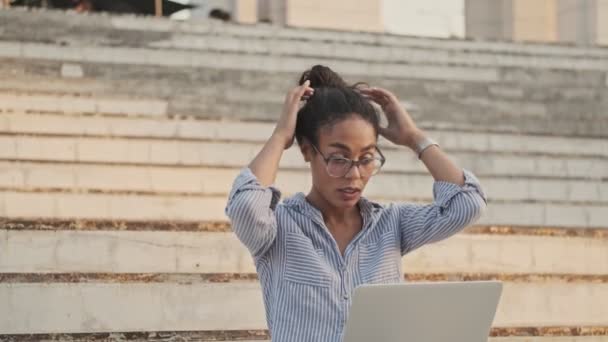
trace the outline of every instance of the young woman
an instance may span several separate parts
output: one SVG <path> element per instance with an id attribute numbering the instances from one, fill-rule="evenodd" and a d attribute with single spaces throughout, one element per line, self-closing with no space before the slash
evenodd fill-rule
<path id="1" fill-rule="evenodd" d="M 394 283 L 402 281 L 401 257 L 420 246 L 449 237 L 475 221 L 481 214 L 487 203 L 476 176 L 454 164 L 443 151 L 418 128 L 393 94 L 383 89 L 348 85 L 329 68 L 318 65 L 303 73 L 298 86 L 287 94 L 282 114 L 273 133 L 257 156 L 237 177 L 229 196 L 226 212 L 238 237 L 253 255 L 262 288 L 268 326 L 273 341 L 341 341 L 354 288 L 362 284 L 377 283 Z M 415 151 L 435 180 L 433 188 L 434 203 L 426 205 L 409 203 L 377 204 L 361 196 L 369 180 L 380 171 L 386 159 L 377 145 L 378 133 L 398 145 L 406 146 Z M 295 136 L 305 161 L 309 163 L 313 184 L 307 195 L 299 193 L 279 204 L 281 194 L 273 185 L 283 151 L 292 145 Z M 379 118 L 370 101 L 380 104 L 388 120 L 388 127 L 380 127 Z"/>

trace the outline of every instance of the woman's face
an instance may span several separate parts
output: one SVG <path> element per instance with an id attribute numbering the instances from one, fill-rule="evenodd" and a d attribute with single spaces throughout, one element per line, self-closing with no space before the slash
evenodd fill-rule
<path id="1" fill-rule="evenodd" d="M 304 152 L 311 164 L 313 190 L 332 206 L 338 208 L 351 208 L 357 204 L 365 187 L 371 176 L 361 174 L 359 168 L 353 166 L 344 177 L 337 178 L 330 176 L 327 171 L 327 165 L 321 154 L 328 158 L 333 156 L 351 159 L 356 161 L 366 158 L 372 158 L 377 155 L 376 148 L 377 140 L 375 131 L 372 125 L 357 115 L 353 115 L 343 120 L 320 128 L 317 147 L 321 153 L 316 153 L 310 145 Z"/>

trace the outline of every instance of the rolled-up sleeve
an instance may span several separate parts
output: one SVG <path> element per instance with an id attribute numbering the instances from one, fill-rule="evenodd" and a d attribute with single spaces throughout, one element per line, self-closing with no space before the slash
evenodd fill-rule
<path id="1" fill-rule="evenodd" d="M 235 180 L 229 195 L 227 205 L 225 211 L 231 222 L 233 230 L 239 239 L 249 250 L 255 258 L 261 257 L 271 247 L 275 240 L 277 229 L 277 225 L 274 211 L 281 197 L 280 191 L 273 186 L 267 187 L 262 186 L 249 168 L 245 168 L 240 173 Z"/>
<path id="2" fill-rule="evenodd" d="M 424 245 L 442 240 L 460 231 L 477 220 L 481 216 L 487 205 L 487 199 L 477 178 L 470 171 L 463 169 L 465 181 L 463 186 L 448 182 L 436 181 L 433 186 L 434 203 L 426 205 L 407 203 L 397 205 L 399 213 L 399 228 L 401 236 L 401 254 L 403 255 Z"/>

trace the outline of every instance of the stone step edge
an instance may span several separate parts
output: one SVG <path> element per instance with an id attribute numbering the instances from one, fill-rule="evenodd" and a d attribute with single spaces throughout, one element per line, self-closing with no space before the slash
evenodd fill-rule
<path id="1" fill-rule="evenodd" d="M 61 117 L 76 118 L 106 118 L 128 120 L 144 119 L 157 122 L 162 121 L 168 122 L 175 121 L 192 121 L 201 123 L 220 124 L 236 124 L 249 123 L 265 125 L 270 133 L 277 120 L 273 120 L 262 118 L 258 119 L 254 118 L 240 118 L 242 119 L 230 118 L 220 119 L 188 114 L 184 115 L 168 113 L 166 116 L 153 116 L 146 114 L 128 114 L 97 112 L 93 113 L 77 112 L 46 111 L 31 109 L 24 110 L 20 109 L 5 108 L 0 106 L 0 114 L 43 115 L 55 116 L 59 113 Z M 500 131 L 494 132 L 490 131 L 486 132 L 480 132 L 475 129 L 466 129 L 471 125 L 450 127 L 443 123 L 421 122 L 418 125 L 432 133 L 449 133 L 472 132 L 480 134 L 492 134 L 505 136 L 511 136 L 515 139 L 528 136 L 529 137 L 546 137 L 551 138 L 560 137 L 571 138 L 572 136 L 555 135 L 543 133 L 527 133 L 523 134 L 518 132 Z M 92 100 L 115 100 L 123 102 L 132 100 L 135 102 L 140 102 L 149 98 L 135 98 L 131 97 L 123 99 L 115 96 L 100 96 L 92 94 L 84 95 L 81 93 L 58 93 L 56 97 L 64 97 L 68 96 L 76 100 L 84 98 Z M 590 143 L 603 143 L 604 139 L 582 135 L 576 139 L 585 140 Z M 22 96 L 26 97 L 30 95 L 37 96 L 38 91 L 29 91 L 17 90 L 11 95 Z M 55 93 L 48 91 L 41 95 L 55 95 Z M 0 88 L 0 93 L 6 93 L 6 89 Z M 384 142 L 389 146 L 394 145 L 386 140 Z M 246 139 L 242 141 L 248 142 L 257 140 Z"/>
<path id="2" fill-rule="evenodd" d="M 0 218 L 0 230 L 30 230 L 53 231 L 61 230 L 74 231 L 162 231 L 185 232 L 232 232 L 230 222 L 218 221 L 162 221 L 158 220 L 144 221 L 116 220 L 73 220 L 51 219 L 14 219 Z M 608 239 L 608 227 L 604 228 L 553 227 L 531 226 L 474 225 L 463 230 L 461 234 L 476 235 L 534 236 L 557 237 L 575 237 L 601 239 Z"/>
<path id="3" fill-rule="evenodd" d="M 80 273 L 76 272 L 66 273 L 10 273 L 0 273 L 0 284 L 33 283 L 42 283 L 46 284 L 55 283 L 98 283 L 111 284 L 134 283 L 170 283 L 188 285 L 204 283 L 250 283 L 259 281 L 256 273 Z M 608 274 L 599 275 L 589 274 L 525 273 L 458 273 L 404 273 L 403 280 L 409 282 L 450 282 L 473 281 L 499 281 L 513 283 L 550 283 L 608 284 Z"/>
<path id="4" fill-rule="evenodd" d="M 131 101 L 135 102 L 139 102 L 147 100 L 159 100 L 159 98 L 155 97 L 131 95 L 127 96 L 118 94 L 110 96 L 107 95 L 109 94 L 99 95 L 91 91 L 73 90 L 69 91 L 49 89 L 27 89 L 27 90 L 18 88 L 4 87 L 0 84 L 0 93 L 4 95 L 21 96 L 41 96 L 68 97 L 80 100 L 114 100 L 123 102 L 127 102 Z M 85 80 L 93 80 L 96 78 L 86 78 L 73 79 L 67 79 L 74 82 Z M 49 81 L 60 80 L 67 81 L 59 77 L 47 77 Z M 40 79 L 45 76 L 40 76 L 34 80 L 42 80 Z M 27 78 L 24 76 L 19 76 L 22 78 Z M 65 115 L 75 115 L 70 113 Z"/>
<path id="5" fill-rule="evenodd" d="M 244 163 L 242 166 L 218 165 L 198 164 L 183 164 L 160 162 L 118 162 L 88 161 L 58 160 L 52 160 L 21 158 L 4 158 L 0 157 L 0 163 L 17 163 L 59 165 L 71 165 L 76 166 L 78 165 L 112 167 L 143 167 L 168 168 L 199 169 L 203 171 L 207 169 L 218 170 L 240 170 L 246 166 Z M 485 173 L 481 172 L 474 172 L 478 178 L 513 179 L 544 180 L 584 181 L 597 182 L 603 182 L 608 181 L 608 177 L 591 177 L 569 176 L 547 175 L 539 176 L 535 174 L 518 174 L 514 175 Z M 400 170 L 382 170 L 382 174 L 429 176 L 429 172 L 413 170 Z M 302 172 L 308 171 L 305 167 L 291 166 L 281 166 L 279 171 Z"/>
<path id="6" fill-rule="evenodd" d="M 219 138 L 197 137 L 140 135 L 106 134 L 97 134 L 85 133 L 79 134 L 38 132 L 4 131 L 0 131 L 0 136 L 15 137 L 24 137 L 33 138 L 37 137 L 46 138 L 82 138 L 122 140 L 126 142 L 131 141 L 164 141 L 171 142 L 178 141 L 189 142 L 212 143 L 263 144 L 265 141 L 258 139 L 250 139 L 244 138 L 236 139 L 220 137 Z M 500 156 L 539 157 L 554 159 L 566 158 L 571 159 L 585 159 L 608 160 L 608 155 L 604 154 L 580 154 L 560 152 L 516 151 L 506 151 L 493 148 L 482 150 L 462 148 L 453 148 L 445 145 L 441 147 L 447 152 L 452 153 L 477 154 L 485 154 L 489 153 Z M 378 146 L 383 150 L 401 150 L 406 151 L 404 147 L 398 146 L 381 139 Z M 456 130 L 425 129 L 431 136 L 436 132 L 464 133 Z M 595 143 L 603 139 L 591 138 L 587 137 L 588 143 Z M 537 135 L 530 135 L 526 135 L 535 137 Z M 506 133 L 502 135 L 512 135 Z M 480 131 L 474 131 L 476 134 Z"/>
<path id="7" fill-rule="evenodd" d="M 537 58 L 559 58 L 567 60 L 584 59 L 594 61 L 604 59 L 607 52 L 600 48 L 574 51 L 562 50 L 570 53 L 558 53 L 541 48 L 534 51 L 527 51 L 524 44 L 512 44 L 520 49 L 498 49 L 484 48 L 483 45 L 488 45 L 488 42 L 478 43 L 464 40 L 442 39 L 448 44 L 440 45 L 427 44 L 432 38 L 428 39 L 426 43 L 421 40 L 416 41 L 403 36 L 401 42 L 389 39 L 400 35 L 376 35 L 377 38 L 372 41 L 359 39 L 340 39 L 336 37 L 316 39 L 317 35 L 309 34 L 305 37 L 299 37 L 295 35 L 276 34 L 270 35 L 266 32 L 256 33 L 261 29 L 255 26 L 245 34 L 243 30 L 237 31 L 240 27 L 236 26 L 227 26 L 228 32 L 218 31 L 199 32 L 186 34 L 188 38 L 200 40 L 211 39 L 220 39 L 236 41 L 242 40 L 259 41 L 267 41 L 283 43 L 300 43 L 305 42 L 309 44 L 339 44 L 343 46 L 353 46 L 392 49 L 424 51 L 426 53 L 461 54 L 465 56 L 486 56 L 495 54 L 502 51 L 512 58 L 528 59 Z M 176 49 L 183 51 L 200 50 L 201 47 L 180 44 L 169 38 L 168 42 L 128 45 L 127 44 L 116 46 L 109 44 L 98 45 L 99 47 L 122 48 L 137 48 Z M 61 46 L 61 40 L 34 41 L 21 38 L 17 40 L 32 43 L 53 43 Z M 492 60 L 486 63 L 491 66 L 500 65 L 500 61 Z M 289 33 L 289 28 L 284 28 L 275 32 Z M 235 51 L 231 48 L 220 49 L 216 51 Z M 321 30 L 325 33 L 336 32 L 331 30 Z M 78 47 L 87 46 L 81 44 L 75 45 L 70 47 Z M 385 59 L 396 58 L 393 56 L 384 56 Z M 349 33 L 342 31 L 343 35 Z"/>
<path id="8" fill-rule="evenodd" d="M 266 37 L 293 40 L 324 41 L 387 46 L 399 46 L 417 48 L 425 47 L 429 44 L 440 45 L 439 51 L 466 50 L 488 52 L 502 52 L 538 55 L 538 49 L 548 50 L 545 55 L 564 55 L 577 57 L 590 55 L 600 57 L 604 57 L 608 55 L 607 49 L 601 46 L 575 46 L 569 43 L 551 42 L 520 42 L 493 40 L 477 40 L 434 37 L 422 37 L 385 33 L 363 32 L 352 32 L 341 30 L 289 27 L 279 27 L 268 23 L 242 24 L 229 22 L 211 21 L 173 21 L 166 18 L 158 18 L 150 16 L 137 16 L 121 14 L 111 14 L 109 23 L 100 25 L 102 29 L 107 29 L 171 33 L 201 36 L 210 36 L 225 35 L 231 37 Z M 34 11 L 38 17 L 65 20 L 66 16 L 74 15 L 74 13 L 59 10 L 47 11 Z M 105 17 L 105 13 L 88 13 L 86 14 L 76 14 L 77 18 L 72 17 L 72 20 Z M 11 8 L 11 14 L 32 16 L 32 9 Z M 332 39 L 328 39 L 327 35 L 333 35 Z"/>
<path id="9" fill-rule="evenodd" d="M 65 341 L 115 342 L 122 341 L 147 341 L 151 340 L 176 341 L 239 341 L 243 342 L 258 341 L 269 341 L 270 337 L 268 330 L 217 330 L 215 331 L 172 331 L 118 332 L 106 333 L 102 332 L 92 333 L 75 333 L 33 334 L 0 334 L 0 341 L 14 342 Z M 528 327 L 523 326 L 519 327 L 492 327 L 489 336 L 499 341 L 504 337 L 579 337 L 608 336 L 608 326 L 558 326 Z"/>
<path id="10" fill-rule="evenodd" d="M 115 47 L 106 45 L 98 46 L 64 46 L 55 43 L 6 40 L 0 40 L 4 50 L 0 50 L 0 57 L 7 59 L 26 59 L 68 62 L 73 63 L 87 63 L 125 65 L 137 65 L 169 67 L 207 68 L 217 64 L 218 58 L 222 59 L 221 69 L 236 68 L 243 70 L 265 71 L 278 70 L 277 66 L 271 69 L 270 64 L 252 66 L 252 64 L 269 58 L 278 60 L 283 59 L 288 59 L 298 64 L 282 64 L 280 71 L 301 72 L 302 64 L 311 65 L 311 59 L 316 63 L 327 64 L 345 63 L 367 68 L 375 66 L 372 75 L 379 76 L 390 76 L 389 72 L 382 72 L 387 66 L 409 68 L 408 70 L 416 70 L 420 68 L 440 69 L 435 71 L 458 69 L 462 71 L 472 72 L 479 71 L 473 80 L 488 82 L 494 82 L 498 80 L 501 65 L 478 66 L 474 64 L 462 62 L 455 64 L 432 62 L 422 60 L 411 63 L 398 60 L 388 61 L 372 61 L 357 57 L 331 56 L 326 56 L 315 54 L 302 55 L 297 53 L 274 52 L 270 54 L 256 51 L 237 51 L 229 49 L 212 48 L 203 50 L 158 48 L 147 46 L 129 46 Z M 471 76 L 461 72 L 458 76 L 452 76 L 458 80 L 470 80 Z M 600 68 L 583 68 L 580 70 L 603 72 L 608 69 Z M 351 75 L 355 73 L 352 68 L 344 69 L 343 73 Z M 181 57 L 170 60 L 165 59 L 169 54 Z M 421 79 L 437 79 L 436 75 L 421 77 L 419 73 Z M 571 70 L 573 67 L 569 67 L 561 70 Z M 121 53 L 111 53 L 117 51 Z"/>
<path id="11" fill-rule="evenodd" d="M 439 60 L 427 60 L 423 58 L 413 58 L 407 61 L 391 56 L 371 60 L 358 56 L 338 55 L 315 51 L 296 52 L 278 49 L 269 44 L 266 50 L 247 47 L 237 49 L 213 46 L 200 47 L 192 46 L 185 48 L 181 46 L 128 45 L 116 46 L 110 44 L 98 45 L 62 45 L 61 42 L 47 41 L 0 40 L 0 44 L 6 46 L 6 51 L 0 55 L 5 58 L 58 60 L 76 62 L 117 63 L 115 58 L 104 56 L 98 52 L 118 51 L 144 57 L 136 63 L 132 57 L 121 60 L 121 64 L 167 65 L 172 66 L 191 66 L 190 59 L 180 60 L 170 63 L 162 62 L 160 57 L 150 59 L 146 58 L 148 54 L 156 53 L 161 55 L 170 52 L 177 54 L 188 55 L 192 58 L 199 54 L 241 56 L 247 56 L 317 60 L 322 61 L 328 60 L 369 65 L 380 65 L 384 64 L 429 67 L 455 67 L 485 70 L 497 70 L 505 67 L 512 68 L 569 70 L 594 71 L 603 72 L 607 70 L 601 62 L 605 57 L 586 56 L 576 57 L 555 55 L 551 56 L 558 61 L 549 66 L 535 61 L 547 57 L 541 54 L 514 54 L 509 57 L 524 60 L 528 63 L 522 66 L 504 59 L 496 59 L 494 52 L 462 50 L 453 50 L 448 53 L 461 55 L 459 61 Z M 408 51 L 412 47 L 374 45 L 358 43 L 338 42 L 338 44 L 396 50 Z M 266 43 L 269 38 L 261 37 L 252 37 L 246 38 L 235 36 L 227 36 L 231 41 L 253 40 Z M 487 63 L 472 62 L 469 60 L 476 57 L 489 58 Z M 421 47 L 417 50 L 428 53 L 445 50 Z M 46 53 L 50 49 L 67 51 L 59 58 L 57 53 Z M 587 63 L 585 67 L 572 63 L 584 58 Z M 289 43 L 294 39 L 270 38 Z M 323 41 L 314 41 L 313 44 L 328 44 Z M 594 65 L 588 67 L 589 62 Z M 41 49 L 46 51 L 37 51 Z"/>
<path id="12" fill-rule="evenodd" d="M 219 198 L 228 199 L 228 192 L 210 192 L 206 193 L 196 192 L 164 191 L 134 190 L 125 190 L 105 189 L 85 187 L 72 188 L 42 187 L 10 187 L 0 186 L 0 193 L 5 192 L 35 194 L 57 194 L 80 195 L 98 195 L 121 196 L 146 196 L 159 197 L 182 198 Z M 555 200 L 523 199 L 502 199 L 498 196 L 487 200 L 488 204 L 512 204 L 516 205 L 529 204 L 538 204 L 561 205 L 572 207 L 591 207 L 604 206 L 608 207 L 608 201 Z M 431 195 L 424 197 L 410 196 L 405 198 L 403 197 L 382 197 L 374 196 L 369 198 L 375 201 L 380 202 L 401 201 L 405 200 L 410 202 L 419 203 L 424 203 L 432 201 Z M 295 194 L 288 192 L 283 192 L 283 196 L 290 196 Z"/>
<path id="13" fill-rule="evenodd" d="M 0 106 L 0 114 L 47 115 L 55 115 L 59 114 L 63 117 L 82 118 L 119 118 L 125 120 L 145 119 L 155 121 L 184 121 L 189 120 L 197 122 L 206 122 L 214 124 L 229 123 L 246 123 L 251 122 L 266 125 L 270 133 L 276 120 L 262 118 L 258 119 L 254 118 L 230 118 L 220 119 L 188 114 L 182 115 L 178 113 L 169 113 L 164 116 L 154 116 L 147 114 L 135 114 L 131 113 L 127 114 L 106 112 L 66 112 L 50 110 L 24 109 L 15 109 Z M 100 95 L 76 92 L 70 93 L 47 91 L 35 91 L 13 90 L 0 87 L 0 93 L 21 97 L 36 96 L 50 96 L 60 98 L 70 97 L 75 100 L 80 100 L 84 99 L 94 101 L 109 101 L 114 100 L 122 102 L 130 102 L 139 103 L 146 100 L 159 100 L 156 98 L 152 99 L 148 98 L 127 97 L 123 98 L 116 96 Z M 440 133 L 463 132 L 478 132 L 474 129 L 466 129 L 471 125 L 450 127 L 446 127 L 445 123 L 435 123 L 421 121 L 419 125 L 426 125 L 425 129 Z M 500 131 L 495 133 L 491 133 L 481 132 L 488 134 L 505 135 L 509 135 L 516 139 L 524 136 L 537 137 L 557 137 L 552 134 L 540 133 L 513 133 L 506 131 Z M 587 140 L 591 143 L 595 142 L 602 143 L 604 139 L 582 135 L 579 139 Z"/>
<path id="14" fill-rule="evenodd" d="M 449 131 L 463 133 L 482 133 L 512 135 L 522 135 L 522 133 L 517 127 L 507 126 L 493 127 L 483 126 L 467 125 L 450 122 L 440 122 L 442 123 L 423 121 L 419 121 L 418 126 L 423 129 L 428 130 Z M 154 116 L 143 114 L 94 113 L 67 113 L 59 111 L 52 111 L 28 110 L 24 113 L 29 114 L 56 115 L 57 114 L 79 116 L 96 116 L 122 118 L 145 119 L 155 118 Z M 572 138 L 581 139 L 602 140 L 603 135 L 594 135 L 590 137 L 589 135 L 574 133 L 570 133 L 566 135 L 547 132 L 535 131 L 523 133 L 523 135 L 537 137 Z M 203 115 L 197 115 L 177 113 L 168 113 L 165 117 L 170 119 L 195 120 L 205 121 L 218 119 L 214 117 L 210 118 Z M 243 118 L 239 120 L 226 120 L 244 123 L 257 123 L 274 124 L 277 120 L 266 118 Z M 0 108 L 0 113 L 17 113 L 22 111 L 14 111 L 10 109 Z"/>

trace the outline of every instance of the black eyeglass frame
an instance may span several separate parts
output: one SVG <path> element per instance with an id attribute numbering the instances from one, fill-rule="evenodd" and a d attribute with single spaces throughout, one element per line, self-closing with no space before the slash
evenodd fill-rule
<path id="1" fill-rule="evenodd" d="M 327 157 L 313 144 L 311 144 L 315 150 L 317 152 L 321 155 L 326 165 L 326 171 L 329 176 L 335 178 L 341 178 L 347 175 L 351 170 L 354 166 L 359 167 L 364 160 L 369 159 L 375 159 L 380 161 L 380 167 L 378 167 L 377 171 L 368 176 L 372 177 L 378 174 L 382 168 L 386 161 L 386 158 L 381 151 L 378 146 L 374 147 L 380 156 L 380 158 L 375 157 L 373 158 L 367 158 L 360 160 L 356 161 L 348 158 L 340 157 Z M 343 175 L 339 176 L 332 175 L 329 171 L 329 163 L 331 159 L 338 160 L 346 160 L 350 164 L 346 170 Z M 360 168 L 359 170 L 360 174 L 361 172 Z"/>

